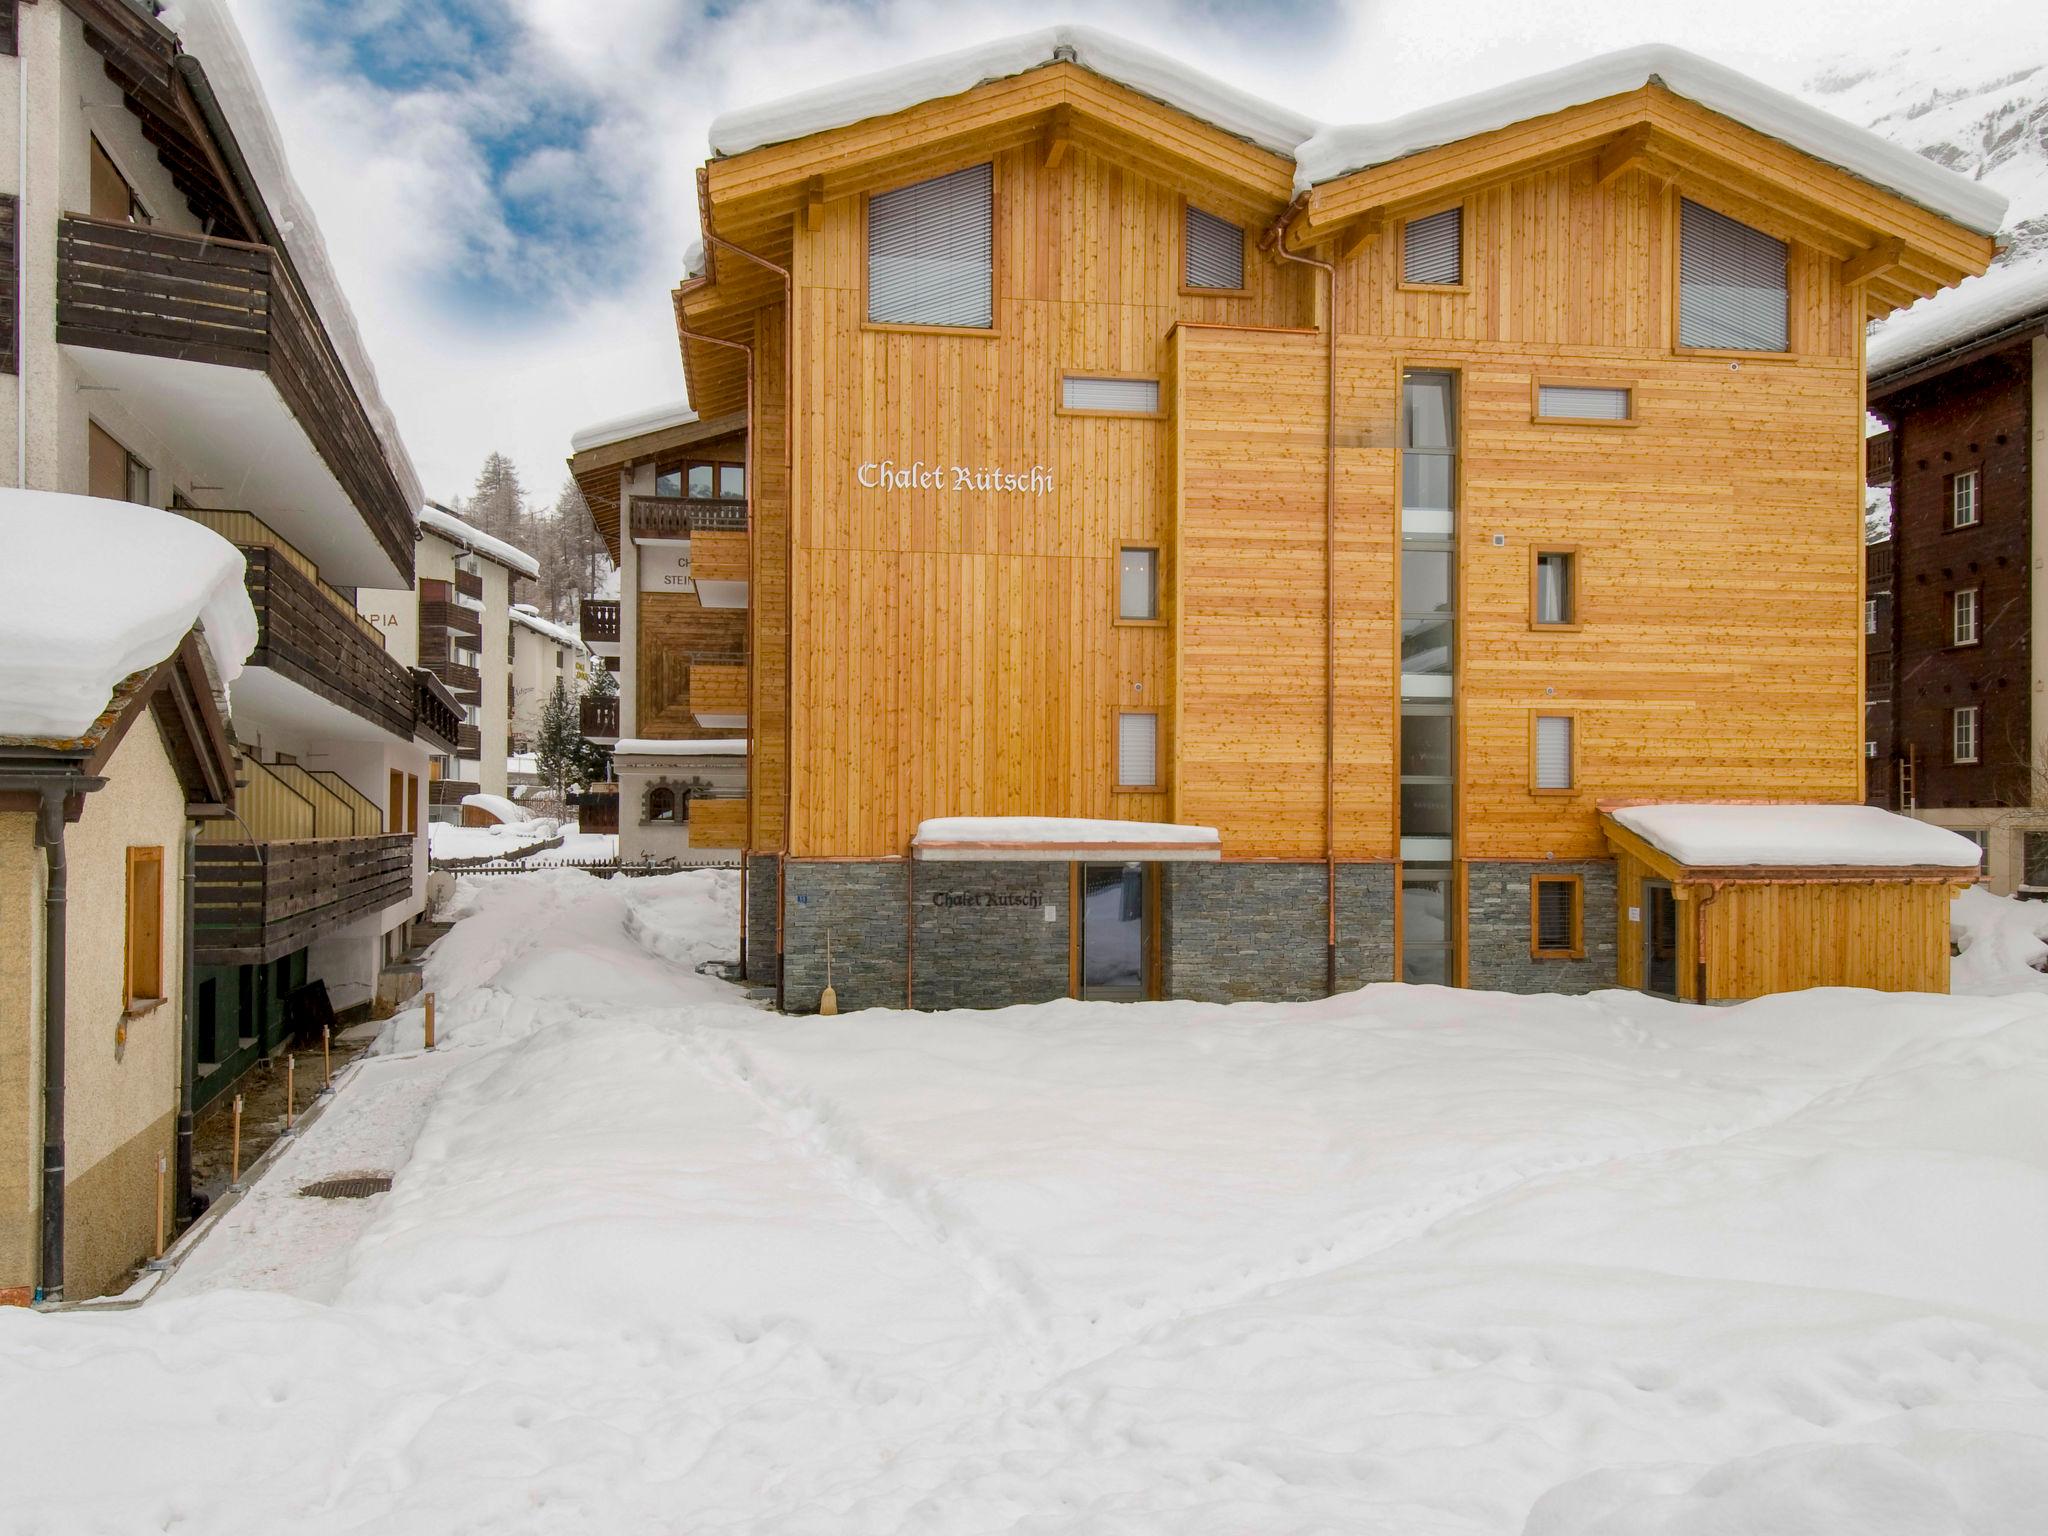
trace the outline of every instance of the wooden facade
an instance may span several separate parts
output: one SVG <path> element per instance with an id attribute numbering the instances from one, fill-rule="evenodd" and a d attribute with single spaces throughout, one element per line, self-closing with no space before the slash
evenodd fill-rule
<path id="1" fill-rule="evenodd" d="M 704 413 L 753 407 L 750 568 L 752 850 L 811 860 L 895 859 L 931 816 L 1057 815 L 1214 825 L 1228 861 L 1396 863 L 1400 857 L 1401 389 L 1413 369 L 1451 374 L 1459 403 L 1455 861 L 1608 861 L 1596 796 L 1851 802 L 1862 798 L 1862 341 L 1866 319 L 1983 267 L 1991 241 L 1654 85 L 1338 179 L 1297 200 L 1290 161 L 1063 61 L 900 112 L 712 161 L 700 178 L 711 264 L 675 294 L 692 397 Z M 993 168 L 993 317 L 987 329 L 877 324 L 867 318 L 867 220 L 872 195 L 984 162 Z M 1678 222 L 1689 200 L 1788 243 L 1789 347 L 1781 352 L 1707 352 L 1678 345 Z M 1188 288 L 1182 247 L 1191 205 L 1244 229 L 1244 282 L 1228 292 Z M 1404 221 L 1462 208 L 1460 282 L 1426 287 L 1400 280 Z M 1062 408 L 1063 376 L 1156 379 L 1159 409 L 1107 415 Z M 1532 623 L 1533 554 L 1566 547 L 1576 558 L 1574 623 Z M 1542 417 L 1539 390 L 1558 383 L 1625 387 L 1630 411 L 1620 424 Z M 1118 619 L 1118 559 L 1130 545 L 1156 551 L 1162 597 L 1156 622 Z M 1572 788 L 1538 791 L 1531 742 L 1538 713 L 1572 717 Z M 1118 716 L 1156 714 L 1160 781 L 1119 784 Z"/>

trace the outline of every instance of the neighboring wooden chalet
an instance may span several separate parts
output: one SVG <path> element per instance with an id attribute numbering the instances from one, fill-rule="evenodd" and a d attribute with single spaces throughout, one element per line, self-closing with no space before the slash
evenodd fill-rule
<path id="1" fill-rule="evenodd" d="M 1068 994 L 1300 998 L 1383 978 L 1538 991 L 1614 986 L 1637 941 L 1596 807 L 1604 799 L 1854 802 L 1862 798 L 1862 348 L 1866 322 L 1985 269 L 2002 200 L 1892 145 L 1676 49 L 1638 49 L 1389 124 L 1328 129 L 1091 29 L 1059 27 L 720 119 L 699 185 L 705 248 L 674 302 L 696 416 L 747 427 L 747 967 L 797 1009 L 815 1005 L 830 937 L 842 1004 L 984 1005 Z M 1103 841 L 1099 858 L 920 865 L 916 827 L 953 815 L 1215 828 L 1221 858 L 1175 862 Z M 1586 943 L 1557 936 L 1542 882 L 1571 880 Z M 596 515 L 634 542 L 633 503 L 622 483 Z"/>
<path id="2" fill-rule="evenodd" d="M 1869 409 L 1890 429 L 1872 440 L 1870 479 L 1890 492 L 1891 537 L 1871 547 L 1869 789 L 1871 801 L 1956 829 L 1981 843 L 1991 888 L 2006 894 L 2021 886 L 2048 889 L 2048 716 L 2039 700 L 2048 688 L 2048 582 L 2037 567 L 2048 546 L 2048 440 L 2048 261 L 2005 265 L 1909 311 L 1882 328 L 1869 346 Z"/>

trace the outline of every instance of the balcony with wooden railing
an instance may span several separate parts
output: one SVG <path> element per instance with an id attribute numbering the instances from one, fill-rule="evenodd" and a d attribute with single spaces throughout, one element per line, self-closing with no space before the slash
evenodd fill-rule
<path id="1" fill-rule="evenodd" d="M 580 638 L 588 645 L 617 645 L 620 641 L 620 602 L 615 599 L 583 599 L 580 606 L 579 623 Z"/>
<path id="2" fill-rule="evenodd" d="M 457 570 L 454 576 L 454 589 L 458 595 L 475 600 L 480 603 L 483 599 L 483 579 L 480 572 Z"/>
<path id="3" fill-rule="evenodd" d="M 436 807 L 459 806 L 464 797 L 481 793 L 481 786 L 479 782 L 453 779 L 435 779 L 429 783 L 429 804 Z"/>
<path id="4" fill-rule="evenodd" d="M 748 675 L 745 657 L 735 654 L 693 654 L 689 658 L 688 695 L 692 715 L 700 726 L 711 729 L 740 727 L 746 724 L 748 709 Z"/>
<path id="5" fill-rule="evenodd" d="M 414 515 L 374 425 L 314 309 L 286 262 L 267 246 L 67 213 L 57 223 L 56 340 L 64 346 L 158 361 L 108 369 L 125 380 L 124 403 L 203 471 L 227 474 L 239 463 L 278 505 L 305 504 L 310 513 L 358 516 L 394 568 L 408 571 L 413 564 Z M 224 431 L 214 407 L 191 404 L 209 388 L 152 388 L 186 363 L 253 371 L 267 376 L 275 394 L 249 399 L 297 426 L 296 442 L 252 458 L 255 421 Z"/>
<path id="6" fill-rule="evenodd" d="M 592 741 L 613 741 L 618 739 L 620 728 L 619 700 L 615 697 L 584 697 L 580 703 L 580 734 Z"/>
<path id="7" fill-rule="evenodd" d="M 293 764 L 264 763 L 243 753 L 239 758 L 236 816 L 202 822 L 194 869 L 194 954 L 201 965 L 262 964 L 290 953 L 364 914 L 405 900 L 412 891 L 415 836 L 387 833 L 384 814 L 373 801 L 337 774 Z"/>
<path id="8" fill-rule="evenodd" d="M 629 499 L 629 535 L 636 540 L 693 540 L 699 532 L 720 530 L 745 533 L 748 519 L 748 502 L 742 498 L 721 498 L 635 495 Z"/>

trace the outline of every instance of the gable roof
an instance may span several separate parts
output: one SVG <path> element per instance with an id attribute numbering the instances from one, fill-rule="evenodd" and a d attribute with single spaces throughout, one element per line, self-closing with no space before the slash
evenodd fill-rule
<path id="1" fill-rule="evenodd" d="M 473 526 L 445 508 L 430 502 L 419 511 L 418 521 L 421 528 L 463 548 L 480 557 L 492 560 L 517 576 L 538 580 L 540 572 L 538 562 L 524 551 Z"/>
<path id="2" fill-rule="evenodd" d="M 2029 261 L 2002 262 L 1980 276 L 1966 278 L 1961 284 L 1922 300 L 1880 324 L 1867 346 L 1866 365 L 1873 387 L 1895 387 L 1906 376 L 1948 366 L 1989 341 L 2004 347 L 2031 333 L 2048 330 L 2048 255 Z"/>
<path id="3" fill-rule="evenodd" d="M 720 115 L 710 127 L 711 151 L 723 158 L 901 111 L 1055 63 L 1070 62 L 1294 162 L 1297 193 L 1428 148 L 1655 84 L 1983 235 L 1995 233 L 2005 213 L 2006 198 L 1909 150 L 1706 58 L 1663 44 L 1631 48 L 1379 123 L 1325 125 L 1254 96 L 1149 49 L 1091 27 L 1061 24 Z"/>

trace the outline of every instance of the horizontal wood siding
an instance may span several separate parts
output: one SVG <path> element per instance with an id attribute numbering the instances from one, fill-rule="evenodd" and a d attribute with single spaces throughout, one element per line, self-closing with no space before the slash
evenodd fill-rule
<path id="1" fill-rule="evenodd" d="M 415 716 L 415 683 L 407 668 L 395 659 L 350 616 L 337 608 L 313 578 L 306 577 L 281 553 L 268 547 L 245 547 L 246 583 L 259 620 L 259 638 L 249 664 L 268 667 L 398 736 L 411 738 Z"/>
<path id="2" fill-rule="evenodd" d="M 304 842 L 201 843 L 197 849 L 194 876 L 194 952 L 197 963 L 215 965 L 262 964 L 292 952 L 357 917 L 405 899 L 411 888 L 414 838 L 401 834 Z"/>
<path id="3" fill-rule="evenodd" d="M 691 798 L 688 809 L 688 837 L 691 848 L 739 849 L 744 846 L 749 806 L 744 798 L 726 799 Z"/>

